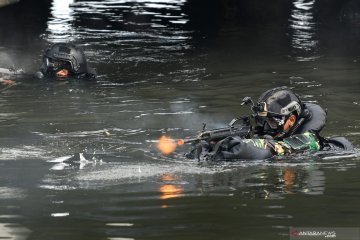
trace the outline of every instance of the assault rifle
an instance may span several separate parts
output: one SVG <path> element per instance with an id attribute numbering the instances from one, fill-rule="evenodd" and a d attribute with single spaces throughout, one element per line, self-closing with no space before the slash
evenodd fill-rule
<path id="1" fill-rule="evenodd" d="M 249 138 L 252 133 L 252 127 L 250 122 L 250 116 L 243 116 L 242 117 L 234 118 L 228 125 L 228 127 L 221 128 L 210 130 L 206 130 L 206 125 L 207 124 L 203 123 L 203 128 L 201 132 L 197 137 L 192 138 L 178 139 L 178 145 L 182 145 L 184 144 L 191 143 L 195 144 L 195 145 L 201 141 L 212 142 L 212 141 L 216 142 L 226 138 L 230 136 L 238 136 L 242 138 Z M 243 106 L 252 105 L 251 110 L 252 108 L 253 113 L 251 117 L 254 117 L 255 112 L 254 111 L 254 103 L 250 97 L 245 97 L 242 101 L 241 105 Z M 243 122 L 240 125 L 239 122 Z"/>
<path id="2" fill-rule="evenodd" d="M 248 138 L 250 135 L 252 131 L 252 127 L 250 123 L 250 117 L 246 116 L 242 116 L 244 117 L 235 118 L 229 123 L 227 127 L 210 130 L 206 130 L 206 124 L 203 124 L 203 129 L 197 137 L 191 138 L 179 139 L 178 141 L 178 145 L 189 144 L 187 143 L 195 144 L 199 143 L 201 141 L 212 142 L 212 141 L 216 142 L 226 138 L 226 137 L 233 136 L 239 136 L 242 138 Z M 241 124 L 237 123 L 241 121 L 242 123 Z"/>

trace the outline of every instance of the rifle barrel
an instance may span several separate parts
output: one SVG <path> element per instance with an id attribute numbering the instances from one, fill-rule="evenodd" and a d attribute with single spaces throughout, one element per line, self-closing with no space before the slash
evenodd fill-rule
<path id="1" fill-rule="evenodd" d="M 204 140 L 208 142 L 211 141 L 218 141 L 230 136 L 241 135 L 239 136 L 244 137 L 248 135 L 251 128 L 252 127 L 248 125 L 244 125 L 240 127 L 229 127 L 210 130 L 202 132 L 199 136 L 191 138 L 189 138 L 179 139 L 177 142 L 179 146 L 182 145 L 190 143 L 198 142 L 202 140 Z"/>

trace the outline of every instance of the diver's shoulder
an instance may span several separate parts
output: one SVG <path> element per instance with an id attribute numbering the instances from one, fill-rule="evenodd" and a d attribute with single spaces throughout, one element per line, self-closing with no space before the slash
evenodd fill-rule
<path id="1" fill-rule="evenodd" d="M 345 151 L 354 151 L 354 149 L 353 145 L 347 138 L 339 136 L 336 137 L 324 138 L 324 145 L 323 150 L 328 150 Z"/>
<path id="2" fill-rule="evenodd" d="M 327 117 L 327 111 L 322 107 L 318 104 L 310 102 L 304 102 L 304 111 L 308 112 L 308 117 L 304 123 L 297 129 L 296 133 L 315 132 L 319 133 L 325 126 L 326 125 Z"/>

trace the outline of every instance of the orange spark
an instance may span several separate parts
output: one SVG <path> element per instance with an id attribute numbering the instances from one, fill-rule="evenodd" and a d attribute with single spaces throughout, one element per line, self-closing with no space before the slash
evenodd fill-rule
<path id="1" fill-rule="evenodd" d="M 178 143 L 179 146 L 186 144 L 185 143 L 184 139 L 179 139 L 177 143 Z"/>
<path id="2" fill-rule="evenodd" d="M 168 155 L 172 153 L 176 150 L 177 145 L 175 141 L 171 138 L 170 137 L 162 136 L 159 141 L 157 145 L 157 147 L 163 154 Z"/>

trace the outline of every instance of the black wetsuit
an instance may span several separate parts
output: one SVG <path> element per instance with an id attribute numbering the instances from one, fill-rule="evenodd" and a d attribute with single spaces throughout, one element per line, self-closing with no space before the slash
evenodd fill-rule
<path id="1" fill-rule="evenodd" d="M 197 146 L 189 156 L 196 157 L 200 159 L 213 160 L 244 160 L 267 159 L 277 155 L 282 155 L 307 151 L 338 150 L 353 151 L 353 146 L 348 140 L 342 137 L 330 138 L 324 138 L 320 136 L 320 132 L 323 128 L 325 126 L 327 114 L 319 105 L 312 103 L 304 103 L 304 109 L 308 114 L 306 118 L 298 128 L 293 132 L 291 136 L 276 140 L 263 138 L 243 139 L 236 136 L 226 138 L 216 143 L 210 143 L 203 141 Z"/>

